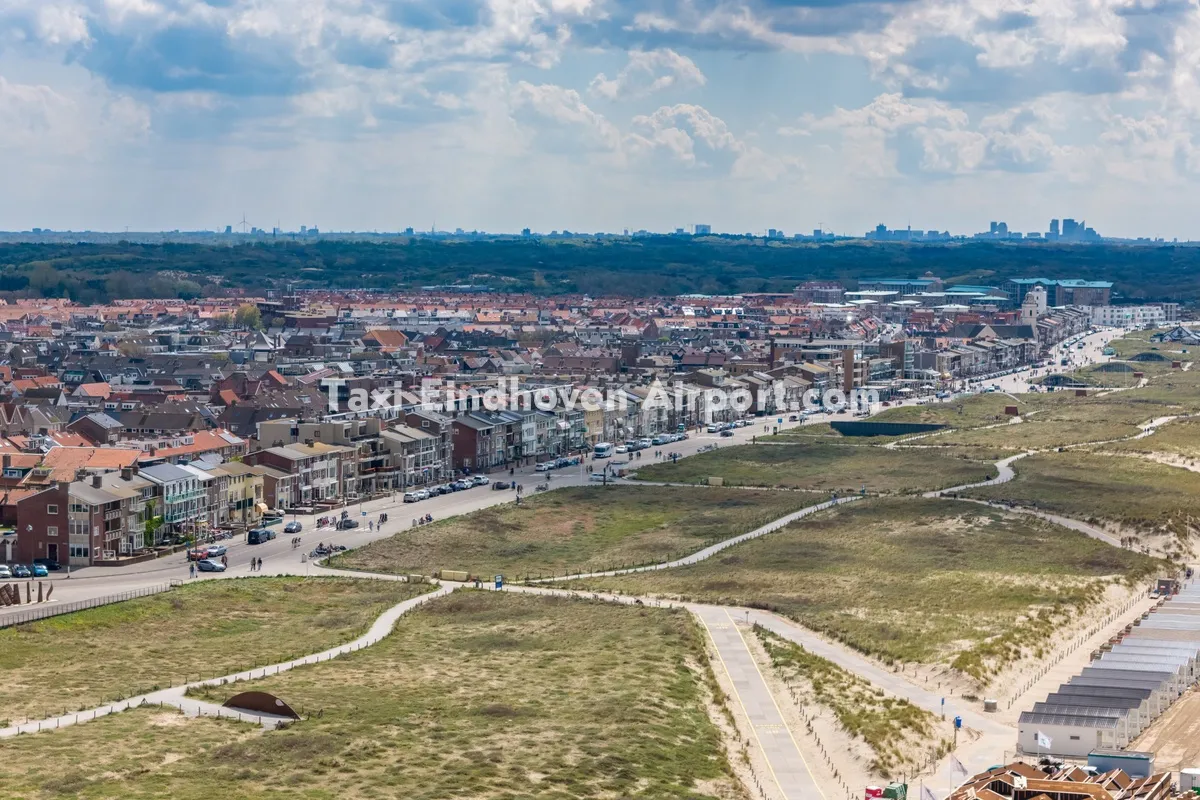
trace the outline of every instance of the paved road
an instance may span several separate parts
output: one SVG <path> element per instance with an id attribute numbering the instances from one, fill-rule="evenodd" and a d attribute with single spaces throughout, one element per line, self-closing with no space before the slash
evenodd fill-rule
<path id="1" fill-rule="evenodd" d="M 788 725 L 743 635 L 726 608 L 691 604 L 690 609 L 704 626 L 717 652 L 721 666 L 733 687 L 734 698 L 749 723 L 773 779 L 786 800 L 812 800 L 826 797 L 811 772 L 792 731 Z"/>

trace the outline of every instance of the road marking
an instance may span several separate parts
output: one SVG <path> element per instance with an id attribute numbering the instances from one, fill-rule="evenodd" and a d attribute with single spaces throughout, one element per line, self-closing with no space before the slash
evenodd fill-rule
<path id="1" fill-rule="evenodd" d="M 718 658 L 727 676 L 734 695 L 741 707 L 765 761 L 768 769 L 782 796 L 787 799 L 787 794 L 775 773 L 769 757 L 759 737 L 749 712 L 737 689 L 733 676 L 724 660 L 719 647 L 706 620 L 704 619 L 702 614 L 696 614 L 709 636 Z"/>
<path id="2" fill-rule="evenodd" d="M 801 749 L 782 712 L 774 695 L 749 647 L 741 630 L 737 629 L 733 619 L 726 608 L 725 613 L 730 620 L 750 655 L 751 661 L 763 682 L 780 718 L 783 722 L 783 727 L 787 732 L 806 770 L 812 779 L 813 784 L 823 800 L 826 798 L 813 771 L 804 757 Z"/>

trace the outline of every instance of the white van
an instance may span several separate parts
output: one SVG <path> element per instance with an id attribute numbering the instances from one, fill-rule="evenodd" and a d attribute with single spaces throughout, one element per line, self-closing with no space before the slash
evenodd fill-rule
<path id="1" fill-rule="evenodd" d="M 547 472 L 552 470 L 556 468 L 555 462 L 543 462 L 537 464 L 535 468 L 536 472 Z"/>

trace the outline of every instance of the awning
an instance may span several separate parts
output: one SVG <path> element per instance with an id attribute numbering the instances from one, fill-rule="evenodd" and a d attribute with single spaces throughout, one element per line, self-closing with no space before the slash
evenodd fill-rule
<path id="1" fill-rule="evenodd" d="M 256 503 L 255 506 L 256 510 L 261 514 L 268 512 L 268 506 L 264 503 Z"/>

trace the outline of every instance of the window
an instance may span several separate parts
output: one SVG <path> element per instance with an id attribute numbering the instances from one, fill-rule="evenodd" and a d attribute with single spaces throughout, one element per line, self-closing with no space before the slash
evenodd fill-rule
<path id="1" fill-rule="evenodd" d="M 47 504 L 47 515 L 56 515 L 60 512 L 57 504 Z"/>
<path id="2" fill-rule="evenodd" d="M 46 535 L 49 537 L 58 537 L 58 530 L 57 526 L 48 526 L 46 530 Z"/>
<path id="3" fill-rule="evenodd" d="M 69 545 L 69 553 L 71 558 L 89 558 L 89 548 L 85 546 Z"/>

